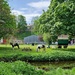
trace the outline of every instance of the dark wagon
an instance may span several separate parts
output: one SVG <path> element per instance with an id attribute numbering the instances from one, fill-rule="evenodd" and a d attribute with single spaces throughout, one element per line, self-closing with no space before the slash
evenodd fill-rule
<path id="1" fill-rule="evenodd" d="M 58 48 L 62 48 L 62 46 L 65 48 L 69 47 L 68 46 L 69 40 L 68 39 L 68 35 L 62 35 L 58 37 Z"/>

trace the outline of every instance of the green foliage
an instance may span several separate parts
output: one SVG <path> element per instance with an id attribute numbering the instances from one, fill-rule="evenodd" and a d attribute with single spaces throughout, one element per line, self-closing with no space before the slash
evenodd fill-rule
<path id="1" fill-rule="evenodd" d="M 9 34 L 13 34 L 16 27 L 16 23 L 15 16 L 13 15 L 11 15 L 10 8 L 7 2 L 7 0 L 0 0 L 0 20 L 4 21 L 2 22 L 4 23 L 0 23 L 0 37 L 3 37 L 4 35 L 4 37 Z"/>
<path id="2" fill-rule="evenodd" d="M 16 33 L 15 36 L 19 39 L 25 40 L 24 39 L 24 38 L 33 34 L 33 33 L 30 32 L 32 31 L 24 31 L 26 32 L 19 34 L 21 33 Z"/>
<path id="3" fill-rule="evenodd" d="M 55 9 L 54 15 L 55 19 L 55 24 L 57 22 L 61 22 L 63 24 L 59 25 L 58 32 L 60 31 L 61 35 L 63 33 L 64 34 L 68 34 L 73 36 L 75 31 L 74 30 L 74 24 L 75 24 L 74 20 L 75 16 L 74 18 L 74 13 L 75 5 L 74 7 L 75 3 L 75 2 L 71 1 L 68 1 L 64 2 L 58 5 Z M 60 28 L 60 26 L 61 26 L 61 27 Z M 71 31 L 70 32 L 70 30 L 71 30 Z"/>
<path id="4" fill-rule="evenodd" d="M 52 70 L 48 72 L 45 73 L 45 75 L 75 75 L 75 68 L 69 69 L 67 69 L 65 70 L 59 67 L 60 68 L 55 69 L 57 70 Z"/>
<path id="5" fill-rule="evenodd" d="M 2 62 L 4 61 L 0 62 L 0 75 L 75 75 L 75 68 L 69 69 L 63 69 L 59 67 L 55 69 L 53 69 L 49 71 L 45 71 L 38 69 L 38 68 L 31 65 L 25 62 L 20 61 L 10 62 Z"/>
<path id="6" fill-rule="evenodd" d="M 43 36 L 44 41 L 48 43 L 50 46 L 51 42 L 55 42 L 57 38 L 57 36 L 56 35 L 52 35 L 49 33 L 44 33 Z"/>
<path id="7" fill-rule="evenodd" d="M 35 20 L 35 23 L 34 23 L 36 27 L 33 28 L 35 28 L 35 32 L 38 34 L 50 33 L 50 35 L 56 35 L 57 36 L 61 34 L 67 34 L 71 36 L 75 36 L 75 32 L 74 34 L 75 30 L 75 15 L 74 17 L 75 13 L 75 1 L 73 0 L 51 0 L 50 6 L 49 7 L 47 11 L 43 11 L 43 13 L 39 18 L 36 22 Z"/>
<path id="8" fill-rule="evenodd" d="M 33 17 L 31 21 L 31 25 L 33 25 L 35 21 L 40 17 L 36 16 L 34 17 Z"/>
<path id="9" fill-rule="evenodd" d="M 24 33 L 26 31 L 27 27 L 26 18 L 22 15 L 18 15 L 18 32 L 20 33 Z"/>
<path id="10" fill-rule="evenodd" d="M 18 61 L 14 62 L 10 62 L 6 63 L 4 62 L 0 62 L 0 75 L 43 75 L 44 72 L 43 71 L 38 69 L 35 67 L 31 66 L 31 65 L 21 61 Z"/>
<path id="11" fill-rule="evenodd" d="M 44 33 L 43 38 L 45 42 L 47 42 L 48 45 L 50 45 L 52 40 L 51 37 L 52 36 L 48 33 Z"/>
<path id="12" fill-rule="evenodd" d="M 36 34 L 40 33 L 39 30 L 39 21 L 37 20 L 35 20 L 33 26 L 34 24 L 34 27 L 32 31 Z"/>

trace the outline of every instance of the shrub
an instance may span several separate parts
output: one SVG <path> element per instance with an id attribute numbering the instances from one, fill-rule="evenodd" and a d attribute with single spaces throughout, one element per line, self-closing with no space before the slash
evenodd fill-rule
<path id="1" fill-rule="evenodd" d="M 13 62 L 4 63 L 6 62 L 0 62 L 0 75 L 43 75 L 44 72 L 43 71 L 36 68 L 37 67 L 31 66 L 31 65 L 21 61 L 17 61 Z"/>

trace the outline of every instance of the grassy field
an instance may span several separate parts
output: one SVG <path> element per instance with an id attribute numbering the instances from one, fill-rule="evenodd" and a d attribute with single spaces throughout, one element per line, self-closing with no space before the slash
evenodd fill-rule
<path id="1" fill-rule="evenodd" d="M 59 67 L 60 68 L 50 70 L 48 71 L 39 70 L 38 68 L 31 65 L 27 63 L 24 62 L 27 61 L 34 61 L 32 62 L 36 61 L 40 62 L 42 61 L 46 62 L 47 61 L 57 62 L 62 61 L 74 61 L 75 59 L 75 46 L 73 45 L 68 46 L 68 47 L 67 49 L 61 48 L 63 49 L 54 48 L 53 49 L 51 45 L 51 48 L 47 48 L 46 51 L 43 51 L 42 49 L 38 52 L 36 52 L 36 44 L 35 46 L 29 45 L 20 45 L 20 49 L 19 50 L 16 46 L 13 51 L 12 47 L 9 45 L 0 45 L 0 62 L 1 60 L 0 65 L 0 75 L 75 75 L 75 68 L 69 69 L 67 69 L 65 70 Z M 28 48 L 29 47 L 33 50 L 31 51 L 22 51 L 23 48 Z M 4 62 L 5 61 L 7 62 Z M 16 62 L 13 62 L 14 61 Z"/>
<path id="2" fill-rule="evenodd" d="M 20 49 L 19 50 L 16 46 L 13 51 L 13 49 L 12 49 L 11 45 L 0 45 L 0 61 L 3 60 L 21 60 L 25 61 L 23 60 L 28 61 L 70 61 L 75 60 L 75 46 L 73 45 L 68 46 L 68 48 L 67 49 L 61 48 L 63 49 L 53 48 L 46 48 L 46 51 L 43 51 L 42 49 L 38 52 L 36 52 L 36 44 L 35 46 L 29 45 L 20 45 Z M 33 50 L 31 51 L 22 51 L 23 48 L 28 48 L 29 47 Z"/>

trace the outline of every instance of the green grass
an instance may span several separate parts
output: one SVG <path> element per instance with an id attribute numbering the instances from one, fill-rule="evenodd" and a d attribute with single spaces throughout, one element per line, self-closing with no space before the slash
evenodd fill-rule
<path id="1" fill-rule="evenodd" d="M 75 68 L 69 69 L 63 70 L 65 69 L 60 68 L 58 68 L 47 72 L 45 72 L 45 75 L 75 75 Z"/>
<path id="2" fill-rule="evenodd" d="M 4 60 L 7 61 L 13 61 L 11 60 L 16 61 L 16 60 L 29 61 L 70 61 L 75 60 L 75 46 L 70 46 L 66 49 L 62 48 L 64 49 L 57 49 L 59 48 L 54 49 L 50 48 L 47 48 L 46 51 L 43 51 L 42 49 L 38 52 L 36 52 L 36 44 L 35 46 L 29 45 L 20 45 L 20 49 L 16 49 L 18 48 L 16 46 L 14 50 L 13 50 L 10 45 L 0 45 L 0 61 Z M 26 48 L 27 47 L 29 47 L 33 50 L 31 51 L 23 51 L 21 50 L 25 47 Z"/>
<path id="3" fill-rule="evenodd" d="M 19 50 L 16 46 L 14 50 L 12 48 L 10 45 L 0 45 L 0 62 L 1 60 L 0 65 L 0 75 L 75 75 L 75 68 L 69 69 L 67 69 L 65 70 L 59 67 L 55 69 L 50 70 L 46 72 L 47 71 L 39 70 L 39 69 L 24 62 L 22 61 L 38 61 L 38 62 L 42 61 L 46 62 L 47 61 L 51 61 L 55 62 L 60 61 L 70 61 L 75 60 L 75 46 L 73 45 L 70 46 L 66 49 L 62 48 L 62 49 L 55 48 L 57 49 L 47 48 L 46 51 L 43 51 L 42 49 L 38 52 L 36 52 L 36 44 L 35 46 L 29 45 L 20 45 L 20 49 Z M 31 51 L 23 51 L 21 50 L 25 47 L 25 48 L 27 47 L 29 47 L 33 50 Z M 7 61 L 8 62 L 3 62 L 3 61 Z M 14 61 L 16 62 L 13 62 Z"/>

